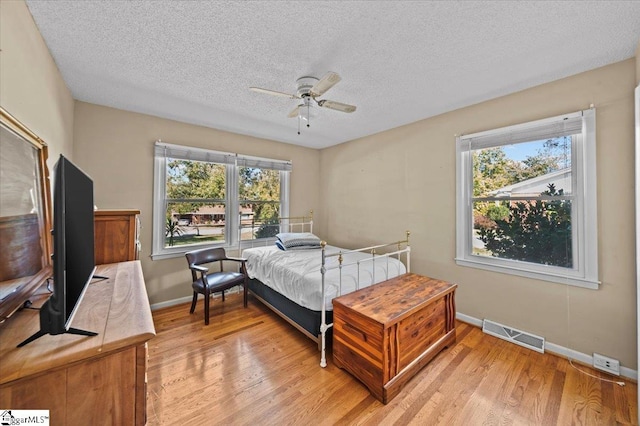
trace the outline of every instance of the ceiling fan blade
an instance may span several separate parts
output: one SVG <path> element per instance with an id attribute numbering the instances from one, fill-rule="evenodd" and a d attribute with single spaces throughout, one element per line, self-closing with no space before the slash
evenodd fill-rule
<path id="1" fill-rule="evenodd" d="M 327 108 L 343 112 L 350 113 L 354 112 L 356 110 L 356 106 L 342 103 L 328 100 L 321 100 L 317 102 L 320 107 Z"/>
<path id="2" fill-rule="evenodd" d="M 250 87 L 250 90 L 261 93 L 263 93 L 276 96 L 285 97 L 291 99 L 298 99 L 300 98 L 296 95 L 291 94 L 273 90 L 256 87 Z"/>
<path id="3" fill-rule="evenodd" d="M 294 118 L 298 116 L 299 112 L 299 110 L 300 106 L 296 106 L 288 115 L 289 118 Z"/>
<path id="4" fill-rule="evenodd" d="M 313 86 L 310 91 L 311 97 L 317 97 L 322 95 L 340 81 L 341 77 L 337 73 L 333 72 L 328 72 L 317 82 Z"/>

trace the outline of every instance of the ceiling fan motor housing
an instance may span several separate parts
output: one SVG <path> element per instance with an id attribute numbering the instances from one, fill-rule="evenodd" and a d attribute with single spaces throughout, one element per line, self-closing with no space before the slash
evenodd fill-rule
<path id="1" fill-rule="evenodd" d="M 309 96 L 309 93 L 313 87 L 320 79 L 310 76 L 304 76 L 296 79 L 297 86 L 297 90 L 296 94 L 301 98 Z"/>

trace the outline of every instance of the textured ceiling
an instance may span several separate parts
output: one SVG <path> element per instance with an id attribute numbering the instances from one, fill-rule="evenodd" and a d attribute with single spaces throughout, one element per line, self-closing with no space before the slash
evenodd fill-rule
<path id="1" fill-rule="evenodd" d="M 632 57 L 640 39 L 640 1 L 595 2 L 555 1 L 530 2 L 472 1 L 105 1 L 53 1 L 27 0 L 27 4 L 74 98 L 88 102 L 314 148 L 327 147 Z M 309 127 L 297 134 L 298 119 L 286 118 L 296 101 L 249 91 L 251 85 L 295 94 L 295 80 L 302 75 L 321 77 L 329 70 L 341 74 L 342 80 L 322 97 L 358 106 L 352 115 L 322 108 Z"/>

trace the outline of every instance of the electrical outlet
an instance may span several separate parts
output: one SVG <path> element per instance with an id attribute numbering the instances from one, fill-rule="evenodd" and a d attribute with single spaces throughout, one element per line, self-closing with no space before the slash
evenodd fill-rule
<path id="1" fill-rule="evenodd" d="M 619 360 L 614 359 L 595 353 L 593 355 L 593 366 L 597 369 L 619 376 L 620 374 L 620 364 Z"/>

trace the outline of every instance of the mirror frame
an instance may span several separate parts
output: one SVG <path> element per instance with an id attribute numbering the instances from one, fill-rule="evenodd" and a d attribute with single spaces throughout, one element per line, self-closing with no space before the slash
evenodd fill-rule
<path id="1" fill-rule="evenodd" d="M 46 143 L 17 119 L 7 112 L 4 108 L 0 107 L 0 123 L 22 138 L 36 149 L 38 153 L 37 163 L 40 173 L 40 184 L 43 216 L 40 228 L 40 235 L 44 252 L 43 264 L 41 269 L 27 280 L 15 291 L 6 297 L 0 304 L 0 324 L 8 318 L 29 299 L 29 297 L 52 275 L 51 255 L 52 251 L 51 220 L 52 213 L 49 171 L 46 163 L 48 158 L 48 148 Z"/>

